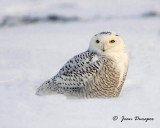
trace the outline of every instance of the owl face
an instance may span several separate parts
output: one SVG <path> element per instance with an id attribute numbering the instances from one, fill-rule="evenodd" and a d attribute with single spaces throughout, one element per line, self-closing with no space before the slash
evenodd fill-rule
<path id="1" fill-rule="evenodd" d="M 104 55 L 110 52 L 125 52 L 125 46 L 123 41 L 121 37 L 118 35 L 114 33 L 110 32 L 102 32 L 100 33 L 95 35 L 91 40 L 89 48 L 89 51 L 92 52 L 102 55 Z"/>

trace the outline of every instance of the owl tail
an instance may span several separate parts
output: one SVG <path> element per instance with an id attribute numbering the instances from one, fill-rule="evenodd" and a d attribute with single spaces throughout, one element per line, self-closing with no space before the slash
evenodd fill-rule
<path id="1" fill-rule="evenodd" d="M 36 94 L 37 95 L 41 96 L 46 95 L 50 95 L 56 93 L 55 89 L 54 88 L 53 81 L 54 80 L 50 79 L 48 80 L 42 84 L 38 89 L 37 87 Z"/>

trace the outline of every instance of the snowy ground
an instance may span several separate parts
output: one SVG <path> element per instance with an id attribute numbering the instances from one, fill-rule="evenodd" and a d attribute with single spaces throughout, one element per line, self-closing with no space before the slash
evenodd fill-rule
<path id="1" fill-rule="evenodd" d="M 0 109 L 0 128 L 63 128 L 70 128 L 74 127 L 83 128 L 129 128 L 133 128 L 137 127 L 146 128 L 157 128 L 160 124 L 160 105 L 159 101 L 160 95 L 160 74 L 159 70 L 160 58 L 160 17 L 134 18 L 127 18 L 109 19 L 111 20 L 104 19 L 63 23 L 41 23 L 21 26 L 1 28 L 0 31 Z M 129 70 L 128 75 L 121 93 L 118 98 L 102 99 L 69 99 L 62 95 L 56 95 L 40 97 L 35 95 L 35 88 L 46 80 L 56 74 L 66 61 L 75 55 L 88 49 L 89 42 L 91 37 L 98 32 L 107 31 L 107 30 L 116 32 L 123 37 L 126 43 L 130 60 Z M 136 116 L 143 118 L 154 118 L 154 121 L 127 121 L 119 122 L 122 116 L 133 118 Z M 113 121 L 113 116 L 117 116 L 120 118 L 116 121 Z"/>

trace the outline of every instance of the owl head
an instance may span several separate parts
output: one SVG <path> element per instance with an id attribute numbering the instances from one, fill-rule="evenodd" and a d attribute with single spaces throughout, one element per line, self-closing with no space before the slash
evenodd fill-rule
<path id="1" fill-rule="evenodd" d="M 126 52 L 126 50 L 124 42 L 122 38 L 118 35 L 112 32 L 102 32 L 100 33 L 99 33 L 92 37 L 91 42 L 90 40 L 89 51 L 92 52 L 93 52 L 100 55 L 104 55 L 109 53 L 113 53 L 118 52 L 116 53 L 122 52 Z"/>

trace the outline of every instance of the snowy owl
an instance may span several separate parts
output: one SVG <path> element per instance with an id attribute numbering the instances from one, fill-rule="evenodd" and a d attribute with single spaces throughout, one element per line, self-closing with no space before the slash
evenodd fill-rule
<path id="1" fill-rule="evenodd" d="M 128 68 L 128 57 L 123 39 L 118 35 L 112 32 L 101 32 L 92 37 L 88 50 L 82 53 L 75 56 L 66 63 L 60 70 L 57 75 L 52 78 L 48 80 L 39 87 L 36 92 L 37 95 L 46 95 L 58 93 L 67 95 L 71 96 L 82 97 L 92 98 L 93 97 L 116 97 L 120 94 L 123 84 L 125 80 Z"/>

